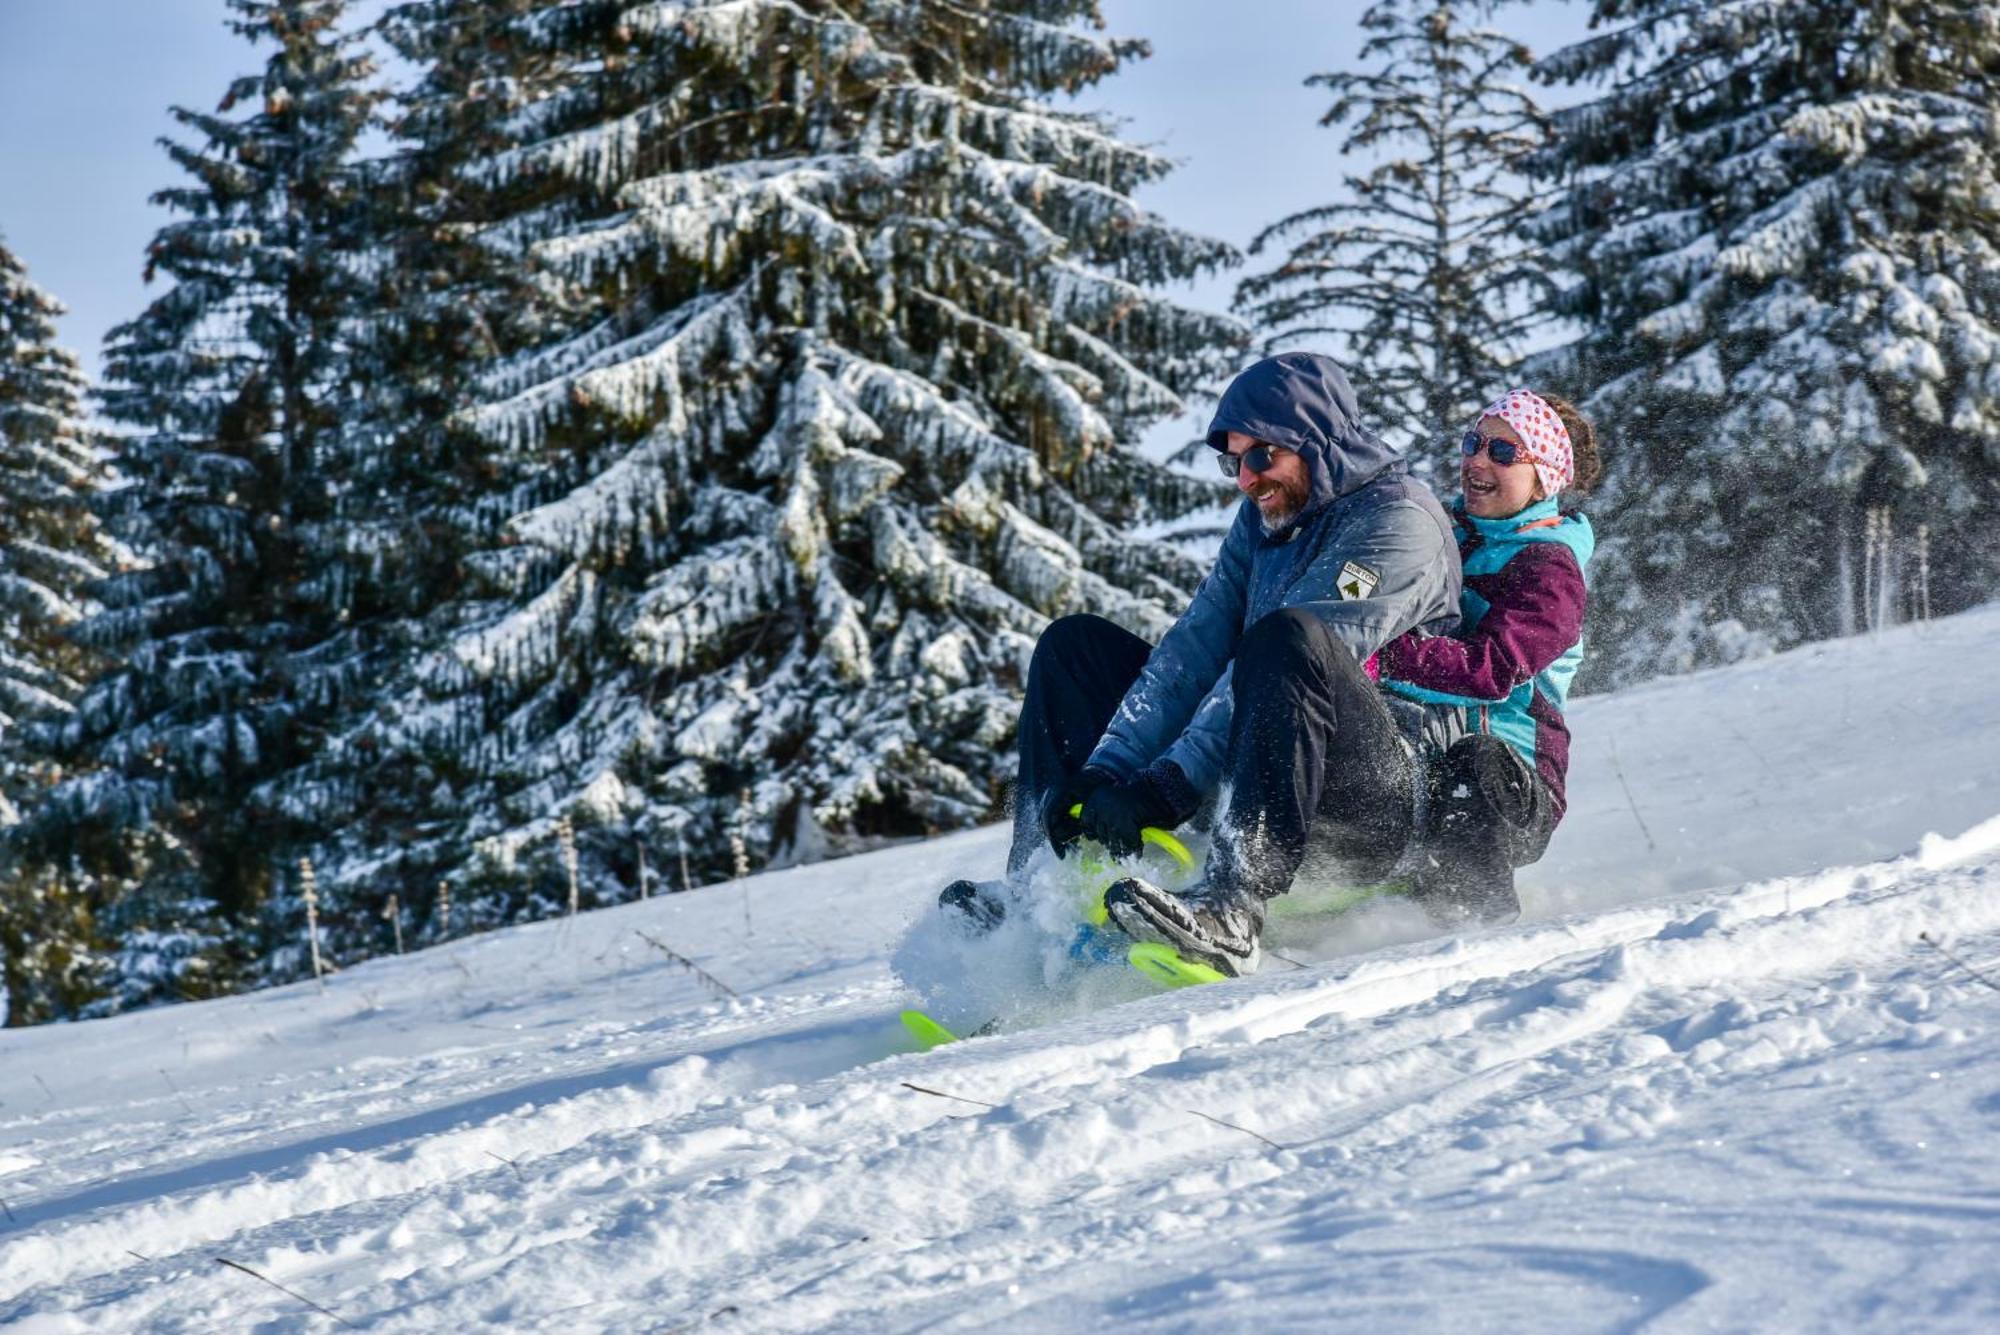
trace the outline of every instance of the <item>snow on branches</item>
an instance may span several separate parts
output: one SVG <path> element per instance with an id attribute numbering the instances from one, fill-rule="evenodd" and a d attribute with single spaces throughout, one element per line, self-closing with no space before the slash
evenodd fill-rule
<path id="1" fill-rule="evenodd" d="M 1554 114 L 1558 140 L 1531 164 L 1564 185 L 1564 199 L 1542 219 L 1541 232 L 1578 278 L 1560 304 L 1584 323 L 1583 337 L 1543 359 L 1545 370 L 1598 388 L 1591 402 L 1608 442 L 1599 583 L 1629 585 L 1598 627 L 1613 680 L 1725 660 L 1744 649 L 1853 630 L 1871 597 L 1856 583 L 1864 514 L 1893 510 L 1893 531 L 1964 533 L 1934 580 L 1946 608 L 1988 597 L 2000 564 L 1984 537 L 2000 508 L 2000 381 L 1992 373 L 1998 311 L 1986 276 L 2000 254 L 1994 75 L 2000 52 L 1988 6 L 1967 0 L 1774 0 L 1713 6 L 1599 0 L 1595 17 L 1606 30 L 1541 62 L 1537 74 L 1552 81 L 1602 83 L 1602 94 Z"/>
<path id="2" fill-rule="evenodd" d="M 473 11 L 441 0 L 393 10 L 387 32 L 432 71 L 408 101 L 415 153 L 453 164 L 439 194 L 468 201 L 452 225 L 476 260 L 533 274 L 490 319 L 497 345 L 453 423 L 485 484 L 455 507 L 465 586 L 426 615 L 432 645 L 399 704 L 379 721 L 381 744 L 431 775 L 410 877 L 482 880 L 517 904 L 549 870 L 529 831 L 574 808 L 587 885 L 630 880 L 635 841 L 666 840 L 706 876 L 731 870 L 733 839 L 760 861 L 861 838 L 962 823 L 998 808 L 1026 651 L 1050 616 L 1092 609 L 1158 635 L 1198 575 L 1177 552 L 1124 537 L 1128 524 L 1187 513 L 1219 492 L 1135 457 L 1136 433 L 1225 370 L 1241 328 L 1173 305 L 1150 288 L 1229 261 L 1228 247 L 1179 232 L 1130 198 L 1168 164 L 1048 95 L 1083 88 L 1143 48 L 1096 34 L 1089 0 L 957 6 L 770 0 L 672 4 L 603 0 Z M 446 89 L 476 84 L 481 51 L 493 54 L 483 82 L 513 90 L 477 147 L 453 125 Z"/>

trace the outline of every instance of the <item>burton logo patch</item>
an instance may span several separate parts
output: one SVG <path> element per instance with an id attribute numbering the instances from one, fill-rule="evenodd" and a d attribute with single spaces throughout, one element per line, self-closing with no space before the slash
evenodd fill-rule
<path id="1" fill-rule="evenodd" d="M 1337 580 L 1337 587 L 1343 600 L 1355 600 L 1367 598 L 1375 591 L 1380 581 L 1379 573 L 1355 561 L 1348 561 L 1343 564 Z"/>

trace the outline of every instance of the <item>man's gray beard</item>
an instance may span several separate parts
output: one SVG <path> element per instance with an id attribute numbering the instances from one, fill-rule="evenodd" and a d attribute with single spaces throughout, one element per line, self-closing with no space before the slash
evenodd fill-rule
<path id="1" fill-rule="evenodd" d="M 1293 506 L 1274 514 L 1259 510 L 1260 525 L 1265 536 L 1273 538 L 1283 536 L 1296 518 L 1299 512 L 1299 507 Z"/>

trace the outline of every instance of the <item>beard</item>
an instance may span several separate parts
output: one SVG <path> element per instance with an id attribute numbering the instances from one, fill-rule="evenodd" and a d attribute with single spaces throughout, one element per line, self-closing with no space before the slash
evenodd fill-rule
<path id="1" fill-rule="evenodd" d="M 1304 485 L 1293 487 L 1280 485 L 1278 498 L 1272 505 L 1258 505 L 1260 525 L 1265 537 L 1280 537 L 1289 529 L 1303 508 L 1306 498 L 1306 489 Z"/>

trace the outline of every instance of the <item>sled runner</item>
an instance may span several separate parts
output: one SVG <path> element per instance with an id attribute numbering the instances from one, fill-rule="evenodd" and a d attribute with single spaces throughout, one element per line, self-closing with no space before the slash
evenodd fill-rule
<path id="1" fill-rule="evenodd" d="M 1207 964 L 1183 958 L 1171 946 L 1158 942 L 1134 942 L 1110 924 L 1105 904 L 1106 890 L 1126 872 L 1093 844 L 1080 844 L 1075 864 L 1080 921 L 1069 947 L 1070 958 L 1087 965 L 1125 965 L 1164 989 L 1176 989 L 1228 980 L 1228 976 Z M 1267 909 L 1273 920 L 1335 917 L 1379 899 L 1408 895 L 1411 887 L 1406 880 L 1391 880 L 1363 885 L 1298 885 L 1290 893 L 1271 902 Z M 902 1024 L 923 1051 L 994 1031 L 995 1021 L 963 1035 L 917 1008 L 901 1011 Z M 1194 870 L 1193 853 L 1170 832 L 1150 827 L 1143 832 L 1144 844 L 1171 859 L 1180 874 Z"/>
<path id="2" fill-rule="evenodd" d="M 1082 920 L 1068 950 L 1072 958 L 1088 964 L 1124 963 L 1163 986 L 1175 988 L 1222 980 L 1224 975 L 1204 965 L 1181 959 L 1170 947 L 1157 943 L 1134 943 L 1110 925 L 1104 894 L 1121 874 L 1120 867 L 1092 843 L 1078 844 L 1076 868 Z M 925 1052 L 963 1037 L 919 1009 L 902 1010 L 900 1022 Z M 1169 831 L 1149 826 L 1142 831 L 1142 843 L 1165 854 L 1182 874 L 1194 870 L 1194 857 L 1188 848 Z"/>

